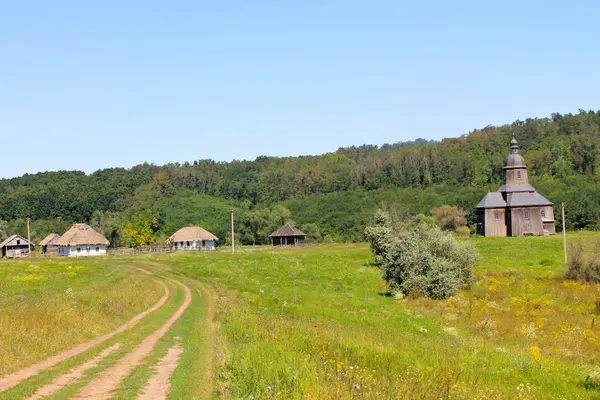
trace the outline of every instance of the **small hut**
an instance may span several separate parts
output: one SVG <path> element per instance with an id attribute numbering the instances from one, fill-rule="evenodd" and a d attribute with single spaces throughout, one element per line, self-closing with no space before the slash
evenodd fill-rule
<path id="1" fill-rule="evenodd" d="M 57 255 L 58 253 L 58 248 L 55 244 L 56 240 L 60 238 L 60 235 L 59 235 L 55 233 L 51 233 L 43 239 L 40 243 L 42 254 L 51 255 Z"/>
<path id="2" fill-rule="evenodd" d="M 28 240 L 19 235 L 12 235 L 0 244 L 1 254 L 2 257 L 10 258 L 14 258 L 25 257 L 29 255 L 29 248 L 33 249 L 34 246 L 28 242 Z"/>
<path id="3" fill-rule="evenodd" d="M 189 226 L 181 229 L 174 233 L 167 241 L 175 250 L 215 250 L 215 243 L 218 239 L 215 235 L 201 227 L 197 226 Z"/>
<path id="4" fill-rule="evenodd" d="M 88 225 L 84 224 L 74 224 L 69 230 L 54 242 L 54 245 L 58 247 L 58 256 L 98 256 L 106 254 L 106 249 L 111 243 L 101 234 Z"/>
<path id="5" fill-rule="evenodd" d="M 273 246 L 302 246 L 305 244 L 306 234 L 300 230 L 288 224 L 286 224 L 270 235 L 271 241 Z"/>

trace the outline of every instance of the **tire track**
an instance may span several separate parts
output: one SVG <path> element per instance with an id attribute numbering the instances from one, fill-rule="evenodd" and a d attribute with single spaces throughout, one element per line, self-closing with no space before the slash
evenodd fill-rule
<path id="1" fill-rule="evenodd" d="M 158 341 L 164 337 L 169 330 L 184 313 L 191 303 L 192 299 L 192 293 L 188 286 L 176 280 L 170 280 L 184 289 L 185 297 L 182 304 L 169 318 L 165 324 L 145 338 L 136 348 L 117 361 L 115 365 L 103 371 L 91 382 L 80 391 L 73 399 L 83 400 L 86 399 L 110 399 L 113 393 L 124 379 L 132 373 L 135 368 L 141 364 L 143 359 L 150 355 Z"/>
<path id="2" fill-rule="evenodd" d="M 36 400 L 53 395 L 65 387 L 75 382 L 85 376 L 85 373 L 89 370 L 98 366 L 101 361 L 109 356 L 121 347 L 121 343 L 118 343 L 104 350 L 97 356 L 83 364 L 71 370 L 67 373 L 57 378 L 51 383 L 40 388 L 31 396 L 25 400 Z"/>
<path id="3" fill-rule="evenodd" d="M 167 353 L 154 368 L 155 374 L 150 379 L 144 389 L 143 393 L 137 397 L 137 400 L 166 400 L 167 397 L 170 390 L 170 379 L 178 364 L 179 358 L 183 353 L 183 349 L 179 343 L 169 349 Z"/>
<path id="4" fill-rule="evenodd" d="M 56 365 L 63 361 L 70 359 L 108 340 L 116 335 L 132 328 L 141 320 L 149 314 L 161 308 L 167 301 L 170 292 L 167 286 L 162 282 L 160 282 L 163 287 L 165 292 L 161 299 L 154 305 L 145 311 L 137 315 L 129 321 L 114 331 L 82 344 L 57 355 L 49 357 L 47 359 L 1 378 L 0 379 L 0 393 L 4 392 L 14 387 L 25 380 L 30 378 L 36 375 L 40 372 Z"/>

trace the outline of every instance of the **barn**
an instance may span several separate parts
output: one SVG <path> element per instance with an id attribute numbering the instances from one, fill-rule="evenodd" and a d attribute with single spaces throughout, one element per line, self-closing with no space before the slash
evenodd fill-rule
<path id="1" fill-rule="evenodd" d="M 99 256 L 106 254 L 106 249 L 110 243 L 104 236 L 86 224 L 74 224 L 69 230 L 54 242 L 58 249 L 58 256 L 78 257 Z"/>
<path id="2" fill-rule="evenodd" d="M 12 235 L 1 243 L 0 242 L 1 256 L 4 258 L 14 258 L 25 257 L 29 255 L 30 248 L 33 249 L 33 244 L 30 245 L 28 240 L 19 235 Z"/>
<path id="3" fill-rule="evenodd" d="M 540 194 L 528 182 L 527 164 L 519 151 L 518 141 L 514 137 L 510 143 L 510 154 L 505 160 L 503 165 L 504 175 L 503 185 L 495 192 L 490 192 L 486 194 L 476 207 L 477 223 L 477 232 L 484 236 L 533 236 L 550 235 L 555 233 L 555 227 L 553 203 Z"/>
<path id="4" fill-rule="evenodd" d="M 175 250 L 214 250 L 216 247 L 216 242 L 218 239 L 215 235 L 201 227 L 197 226 L 189 226 L 181 229 L 174 233 L 167 241 Z"/>

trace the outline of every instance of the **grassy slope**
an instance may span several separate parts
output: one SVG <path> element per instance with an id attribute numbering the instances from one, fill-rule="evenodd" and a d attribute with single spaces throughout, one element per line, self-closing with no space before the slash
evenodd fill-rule
<path id="1" fill-rule="evenodd" d="M 591 309 L 597 286 L 565 284 L 559 278 L 562 258 L 560 236 L 550 238 L 476 239 L 484 260 L 478 270 L 479 284 L 449 302 L 430 302 L 423 300 L 398 301 L 381 295 L 386 289 L 376 269 L 369 266 L 370 257 L 367 245 L 345 245 L 238 253 L 234 258 L 226 253 L 174 255 L 167 261 L 176 271 L 212 283 L 219 296 L 216 317 L 228 347 L 228 358 L 219 371 L 222 398 L 293 398 L 348 398 L 359 393 L 366 398 L 437 398 L 446 396 L 471 398 L 477 396 L 488 398 L 549 398 L 561 393 L 568 397 L 595 398 L 599 393 L 584 388 L 584 379 L 598 361 L 598 329 L 593 327 Z"/>

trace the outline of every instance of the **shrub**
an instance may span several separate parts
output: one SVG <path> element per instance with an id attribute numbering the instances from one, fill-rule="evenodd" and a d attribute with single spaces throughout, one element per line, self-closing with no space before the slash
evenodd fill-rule
<path id="1" fill-rule="evenodd" d="M 460 236 L 469 236 L 471 232 L 469 228 L 465 226 L 461 226 L 461 227 L 456 228 L 456 234 Z"/>
<path id="2" fill-rule="evenodd" d="M 451 233 L 442 231 L 439 227 L 429 222 L 427 217 L 419 216 L 403 222 L 392 224 L 389 215 L 382 211 L 377 211 L 371 225 L 367 227 L 365 233 L 375 257 L 375 262 L 383 271 L 383 277 L 387 282 L 389 290 L 393 293 L 400 293 L 413 296 L 418 293 L 427 297 L 439 299 L 447 298 L 455 294 L 458 289 L 467 287 L 471 284 L 473 277 L 471 269 L 477 262 L 477 255 L 471 243 L 458 243 Z"/>
<path id="3" fill-rule="evenodd" d="M 445 230 L 453 231 L 460 227 L 466 226 L 466 212 L 461 208 L 454 206 L 444 205 L 439 207 L 431 209 L 430 214 L 432 217 L 440 227 Z"/>
<path id="4" fill-rule="evenodd" d="M 600 282 L 600 242 L 597 243 L 595 251 L 588 260 L 585 259 L 583 239 L 576 239 L 570 246 L 570 257 L 567 266 L 566 278 L 570 280 L 593 282 Z"/>

